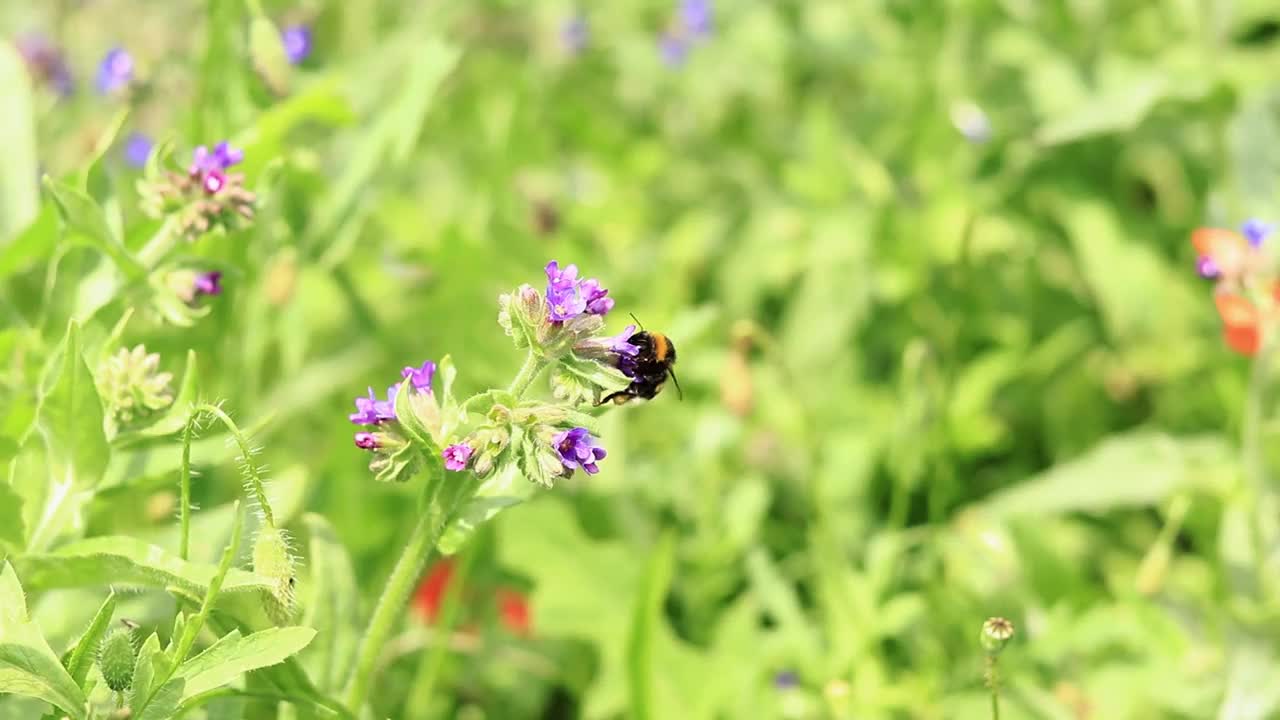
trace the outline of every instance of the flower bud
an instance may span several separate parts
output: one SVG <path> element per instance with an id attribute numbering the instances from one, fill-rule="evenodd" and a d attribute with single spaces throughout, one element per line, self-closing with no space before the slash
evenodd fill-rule
<path id="1" fill-rule="evenodd" d="M 143 421 L 172 404 L 173 394 L 170 385 L 173 375 L 167 372 L 159 372 L 160 356 L 154 353 L 148 354 L 144 345 L 139 345 L 130 350 L 123 348 L 105 360 L 99 367 L 96 380 L 105 411 L 104 424 L 108 439 L 113 438 L 121 429 Z"/>
<path id="2" fill-rule="evenodd" d="M 272 619 L 278 623 L 283 624 L 290 621 L 294 607 L 294 593 L 296 581 L 295 564 L 290 548 L 287 535 L 284 530 L 273 527 L 264 527 L 259 532 L 253 546 L 252 559 L 253 572 L 271 581 L 271 592 L 278 602 L 279 606 L 269 606 L 267 610 Z"/>
<path id="3" fill-rule="evenodd" d="M 980 639 L 982 645 L 987 654 L 993 656 L 997 655 L 1002 651 L 1014 634 L 1014 627 L 1012 622 L 1002 617 L 993 617 L 987 619 L 983 624 Z"/>
<path id="4" fill-rule="evenodd" d="M 108 687 L 114 692 L 123 692 L 132 686 L 137 654 L 130 632 L 126 629 L 119 629 L 112 632 L 99 646 L 98 662 L 101 673 Z"/>

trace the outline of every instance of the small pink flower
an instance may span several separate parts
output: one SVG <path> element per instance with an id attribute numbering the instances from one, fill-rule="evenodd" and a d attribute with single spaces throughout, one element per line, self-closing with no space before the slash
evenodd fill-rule
<path id="1" fill-rule="evenodd" d="M 213 195 L 221 191 L 227 185 L 227 179 L 225 174 L 219 170 L 210 170 L 203 180 L 203 187 L 206 193 Z"/>
<path id="2" fill-rule="evenodd" d="M 473 448 L 465 444 L 456 444 L 448 446 L 444 449 L 442 454 L 445 461 L 445 468 L 451 471 L 461 471 L 467 468 L 470 458 L 474 451 Z"/>

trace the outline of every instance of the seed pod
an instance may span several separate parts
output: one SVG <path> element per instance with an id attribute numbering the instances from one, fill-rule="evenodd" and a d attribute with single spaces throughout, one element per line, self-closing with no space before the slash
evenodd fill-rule
<path id="1" fill-rule="evenodd" d="M 981 643 L 988 655 L 994 656 L 1001 652 L 1014 634 L 1014 627 L 1012 622 L 1002 617 L 993 617 L 986 620 L 983 625 L 980 637 Z"/>
<path id="2" fill-rule="evenodd" d="M 107 685 L 112 691 L 121 692 L 129 689 L 132 685 L 137 653 L 130 632 L 124 629 L 118 629 L 105 639 L 100 646 L 98 662 L 101 673 Z"/>

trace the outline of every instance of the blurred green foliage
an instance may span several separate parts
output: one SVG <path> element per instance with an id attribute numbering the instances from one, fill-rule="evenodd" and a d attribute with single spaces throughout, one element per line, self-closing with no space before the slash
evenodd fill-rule
<path id="1" fill-rule="evenodd" d="M 64 50 L 79 86 L 65 99 L 25 74 L 7 44 L 0 54 L 0 506 L 0 545 L 22 582 L 46 661 L 72 647 L 123 570 L 200 599 L 211 580 L 148 562 L 144 542 L 174 550 L 179 443 L 108 444 L 93 428 L 92 358 L 143 342 L 179 377 L 191 349 L 204 397 L 219 399 L 261 446 L 277 518 L 299 540 L 301 623 L 319 630 L 300 663 L 320 691 L 340 687 L 357 637 L 413 522 L 415 488 L 374 484 L 344 416 L 367 385 L 383 388 L 404 365 L 452 354 L 463 394 L 506 385 L 521 360 L 495 322 L 497 294 L 523 282 L 540 285 L 545 261 L 575 262 L 610 288 L 619 330 L 628 312 L 675 339 L 683 389 L 605 416 L 603 473 L 575 479 L 499 516 L 459 551 L 469 588 L 514 587 L 529 594 L 532 634 L 516 637 L 467 589 L 456 602 L 486 609 L 466 625 L 428 627 L 411 611 L 382 659 L 370 718 L 985 718 L 980 627 L 988 615 L 1011 617 L 1019 631 L 1001 657 L 1005 718 L 1271 718 L 1280 712 L 1271 394 L 1221 342 L 1208 287 L 1195 277 L 1190 229 L 1280 216 L 1280 9 L 1265 0 L 785 0 L 715 0 L 713 29 L 674 67 L 658 51 L 680 10 L 672 0 L 485 2 L 63 0 L 0 5 L 0 36 L 43 32 Z M 247 152 L 243 168 L 260 204 L 254 227 L 181 247 L 181 257 L 224 270 L 225 293 L 193 328 L 175 328 L 139 314 L 113 340 L 111 330 L 136 299 L 110 279 L 159 227 L 141 213 L 123 138 L 136 130 L 186 152 L 227 137 Z M 225 437 L 212 429 L 194 443 L 192 560 L 215 564 L 230 537 L 242 481 Z M 133 53 L 145 84 L 127 100 L 94 93 L 96 62 L 117 44 Z M 327 717 L 319 706 L 232 697 L 208 703 L 189 717 Z M 119 614 L 165 635 L 175 601 L 158 591 L 119 596 Z M 314 28 L 314 53 L 297 68 L 282 63 L 273 28 L 299 23 Z M 212 616 L 252 625 L 237 602 L 268 591 L 233 569 L 225 582 L 242 589 Z M 0 718 L 39 718 L 40 703 L 3 697 Z M 586 47 L 568 48 L 562 30 L 576 16 L 586 20 Z M 798 674 L 796 688 L 773 686 L 780 671 Z"/>

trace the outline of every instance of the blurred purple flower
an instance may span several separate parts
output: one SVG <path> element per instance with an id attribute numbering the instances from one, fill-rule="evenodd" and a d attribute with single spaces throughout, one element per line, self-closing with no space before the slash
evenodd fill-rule
<path id="1" fill-rule="evenodd" d="M 193 282 L 194 296 L 211 295 L 219 295 L 223 292 L 220 282 L 223 272 L 215 270 L 197 274 Z"/>
<path id="2" fill-rule="evenodd" d="M 559 454 L 564 467 L 571 471 L 580 468 L 590 474 L 595 474 L 600 470 L 595 463 L 608 455 L 604 448 L 600 446 L 585 427 L 576 427 L 557 434 L 552 439 L 552 443 Z"/>
<path id="3" fill-rule="evenodd" d="M 1202 256 L 1197 259 L 1197 271 L 1203 278 L 1214 278 L 1219 275 L 1219 271 L 1216 265 L 1210 257 L 1206 256 Z"/>
<path id="4" fill-rule="evenodd" d="M 608 291 L 602 287 L 596 278 L 579 279 L 577 266 L 572 263 L 561 269 L 556 261 L 550 261 L 545 268 L 548 282 L 546 293 L 550 319 L 554 322 L 563 322 L 586 312 L 592 314 L 605 315 L 614 307 L 614 301 L 607 297 Z"/>
<path id="5" fill-rule="evenodd" d="M 115 47 L 108 51 L 100 63 L 96 83 L 99 92 L 105 94 L 113 93 L 128 87 L 133 80 L 135 67 L 133 58 L 127 51 L 120 47 Z"/>
<path id="6" fill-rule="evenodd" d="M 566 20 L 561 29 L 561 40 L 565 48 L 570 52 L 576 54 L 585 49 L 590 39 L 588 22 L 585 17 L 578 15 Z"/>
<path id="7" fill-rule="evenodd" d="M 672 32 L 666 32 L 659 38 L 659 51 L 664 62 L 671 67 L 677 67 L 683 65 L 688 56 L 689 46 L 685 39 Z"/>
<path id="8" fill-rule="evenodd" d="M 695 37 L 704 37 L 712 33 L 713 10 L 711 0 L 683 0 L 680 9 L 680 17 L 684 28 Z"/>
<path id="9" fill-rule="evenodd" d="M 460 471 L 465 470 L 474 451 L 471 446 L 464 444 L 454 444 L 448 446 L 443 450 L 442 455 L 444 459 L 446 469 L 452 471 Z"/>
<path id="10" fill-rule="evenodd" d="M 361 449 L 370 450 L 378 449 L 379 444 L 375 435 L 369 432 L 359 432 L 354 435 L 354 442 L 356 446 Z"/>
<path id="11" fill-rule="evenodd" d="M 795 672 L 788 670 L 776 672 L 773 682 L 774 687 L 780 690 L 790 689 L 796 687 L 799 683 L 799 678 Z"/>
<path id="12" fill-rule="evenodd" d="M 213 152 L 210 152 L 206 146 L 199 146 L 193 152 L 193 161 L 189 169 L 189 174 L 196 175 L 213 171 L 224 171 L 237 164 L 243 160 L 244 154 L 242 150 L 230 146 L 228 142 L 224 141 L 216 145 Z"/>
<path id="13" fill-rule="evenodd" d="M 1260 247 L 1267 238 L 1274 230 L 1274 225 L 1265 222 L 1259 219 L 1253 218 L 1246 221 L 1243 225 L 1241 229 L 1242 234 L 1252 247 Z"/>
<path id="14" fill-rule="evenodd" d="M 312 52 L 312 31 L 307 25 L 297 25 L 284 29 L 281 33 L 282 42 L 287 58 L 291 64 L 297 65 L 304 61 Z"/>
<path id="15" fill-rule="evenodd" d="M 402 371 L 402 378 L 409 378 L 413 387 L 420 392 L 428 394 L 432 392 L 432 380 L 437 367 L 435 362 L 427 360 L 418 369 L 407 365 Z"/>
<path id="16" fill-rule="evenodd" d="M 151 153 L 154 143 L 151 138 L 144 134 L 136 131 L 127 136 L 123 151 L 126 162 L 133 167 L 141 168 L 145 167 Z"/>
<path id="17" fill-rule="evenodd" d="M 956 129 L 966 140 L 976 144 L 983 144 L 989 141 L 992 135 L 992 128 L 990 120 L 985 111 L 975 103 L 970 101 L 961 101 L 952 105 L 950 112 L 952 123 Z"/>
<path id="18" fill-rule="evenodd" d="M 63 54 L 44 34 L 30 33 L 18 38 L 15 42 L 18 51 L 34 77 L 47 84 L 59 95 L 63 97 L 71 95 L 74 90 L 74 81 Z"/>

